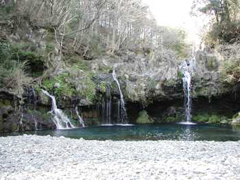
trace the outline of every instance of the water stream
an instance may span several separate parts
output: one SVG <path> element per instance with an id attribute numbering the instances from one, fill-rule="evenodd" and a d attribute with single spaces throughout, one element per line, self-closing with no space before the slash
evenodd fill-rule
<path id="1" fill-rule="evenodd" d="M 85 124 L 83 120 L 78 111 L 78 106 L 76 106 L 75 109 L 76 115 L 77 113 L 78 120 L 81 126 L 84 127 L 85 127 Z"/>
<path id="2" fill-rule="evenodd" d="M 54 123 L 55 124 L 57 129 L 65 129 L 76 128 L 71 122 L 69 118 L 64 114 L 62 110 L 57 108 L 56 100 L 54 96 L 50 95 L 47 91 L 43 90 L 41 91 L 46 95 L 51 98 L 52 102 L 52 108 L 51 113 L 53 114 L 53 118 L 52 119 Z"/>
<path id="3" fill-rule="evenodd" d="M 193 141 L 240 141 L 240 132 L 233 130 L 231 126 L 218 125 L 200 124 L 192 126 L 176 124 L 144 124 L 142 125 L 138 125 L 126 127 L 120 126 L 101 126 L 89 127 L 78 129 L 54 130 L 41 131 L 29 132 L 24 132 L 24 134 L 33 134 L 42 135 L 61 136 L 78 139 L 82 138 L 92 140 L 127 140 L 131 141 L 144 140 L 170 140 Z M 17 135 L 21 133 L 15 133 L 11 135 Z"/>
<path id="4" fill-rule="evenodd" d="M 192 115 L 191 114 L 192 103 L 191 98 L 191 82 L 192 76 L 191 78 L 193 71 L 194 59 L 188 61 L 187 60 L 183 62 L 182 66 L 180 67 L 182 71 L 183 77 L 182 79 L 183 83 L 184 98 L 184 102 L 185 112 L 186 120 L 185 122 L 181 122 L 181 124 L 196 124 L 191 122 Z"/>
<path id="5" fill-rule="evenodd" d="M 112 76 L 114 80 L 117 84 L 119 90 L 120 96 L 120 108 L 118 108 L 120 111 L 120 113 L 119 113 L 121 117 L 120 119 L 119 117 L 120 121 L 119 123 L 122 124 L 127 124 L 127 114 L 125 106 L 125 103 L 122 91 L 121 92 L 121 87 L 119 82 L 117 78 L 116 71 L 115 73 L 115 69 L 114 67 L 112 74 Z"/>

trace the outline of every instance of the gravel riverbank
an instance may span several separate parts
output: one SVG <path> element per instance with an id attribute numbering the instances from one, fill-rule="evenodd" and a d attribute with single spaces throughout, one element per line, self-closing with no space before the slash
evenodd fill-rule
<path id="1" fill-rule="evenodd" d="M 179 141 L 94 141 L 70 139 L 61 137 L 60 138 L 47 136 L 23 135 L 25 136 L 5 137 L 0 137 L 0 180 L 27 180 L 32 179 L 36 180 L 45 179 L 51 180 L 58 179 L 97 179 L 101 180 L 110 179 L 145 179 L 149 180 L 154 179 L 226 179 L 240 179 L 240 141 L 236 142 L 203 142 L 199 141 L 195 142 Z"/>

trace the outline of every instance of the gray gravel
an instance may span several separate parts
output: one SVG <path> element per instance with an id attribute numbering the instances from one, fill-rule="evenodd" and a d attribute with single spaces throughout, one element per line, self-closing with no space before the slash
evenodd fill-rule
<path id="1" fill-rule="evenodd" d="M 32 179 L 36 180 L 45 179 L 51 180 L 58 179 L 99 179 L 97 180 L 114 179 L 144 179 L 148 180 L 171 179 L 225 179 L 229 180 L 234 179 L 240 179 L 240 142 L 215 142 L 207 141 L 203 142 L 199 141 L 196 142 L 182 141 L 95 141 L 70 139 L 61 137 L 60 138 L 47 136 L 23 135 L 25 136 L 5 137 L 0 137 L 0 180 L 27 180 Z"/>

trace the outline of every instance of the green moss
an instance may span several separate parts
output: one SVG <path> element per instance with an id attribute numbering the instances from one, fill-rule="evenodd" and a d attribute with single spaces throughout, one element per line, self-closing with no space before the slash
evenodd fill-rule
<path id="1" fill-rule="evenodd" d="M 202 115 L 197 115 L 193 116 L 193 121 L 198 122 L 208 122 L 209 116 L 208 114 L 200 114 Z"/>
<path id="2" fill-rule="evenodd" d="M 0 116 L 0 132 L 3 132 L 4 130 L 4 125 L 2 116 Z"/>
<path id="3" fill-rule="evenodd" d="M 92 102 L 95 98 L 96 94 L 96 84 L 92 81 L 91 76 L 90 74 L 88 77 L 88 78 L 85 79 L 84 83 L 86 86 L 86 87 L 82 93 L 88 100 L 88 101 Z"/>
<path id="4" fill-rule="evenodd" d="M 184 76 L 184 74 L 180 71 L 178 71 L 177 76 L 179 78 L 183 78 Z"/>
<path id="5" fill-rule="evenodd" d="M 51 91 L 55 86 L 55 91 L 56 95 L 60 96 L 63 95 L 69 97 L 71 97 L 75 92 L 74 88 L 73 87 L 68 81 L 68 79 L 70 75 L 69 73 L 63 73 L 52 79 L 45 79 L 43 82 L 43 84 L 48 91 Z M 58 84 L 58 85 L 56 88 L 55 85 Z"/>
<path id="6" fill-rule="evenodd" d="M 100 125 L 101 124 L 99 119 L 97 118 L 89 118 L 84 121 L 86 126 L 96 125 Z"/>
<path id="7" fill-rule="evenodd" d="M 105 81 L 101 81 L 98 85 L 100 92 L 105 93 L 107 88 L 107 83 Z"/>
<path id="8" fill-rule="evenodd" d="M 105 65 L 100 65 L 98 71 L 102 73 L 109 73 L 112 69 L 113 68 Z"/>
<path id="9" fill-rule="evenodd" d="M 152 90 L 155 89 L 156 86 L 158 82 L 151 78 L 149 78 L 148 82 L 147 80 L 148 85 L 147 83 L 147 88 L 148 90 Z"/>
<path id="10" fill-rule="evenodd" d="M 175 122 L 179 122 L 180 121 L 179 117 L 169 116 L 165 118 L 164 121 L 165 122 L 170 123 Z"/>
<path id="11" fill-rule="evenodd" d="M 235 59 L 237 60 L 226 61 L 222 67 L 220 73 L 220 81 L 223 82 L 228 83 L 233 85 L 233 84 L 237 83 L 240 78 L 240 61 L 239 59 Z"/>
<path id="12" fill-rule="evenodd" d="M 144 111 L 139 112 L 138 119 L 137 117 L 136 123 L 141 124 L 153 123 L 153 121 L 149 116 L 147 112 L 148 111 L 142 110 Z"/>
<path id="13" fill-rule="evenodd" d="M 43 86 L 45 86 L 48 91 L 53 89 L 54 86 L 56 82 L 55 79 L 45 79 L 43 82 Z"/>
<path id="14" fill-rule="evenodd" d="M 22 63 L 26 63 L 26 65 L 24 71 L 26 71 L 29 75 L 33 77 L 37 77 L 41 76 L 44 70 L 45 70 L 44 61 L 43 62 L 44 56 L 40 53 L 39 53 L 37 48 L 34 44 L 28 43 L 22 43 L 12 44 L 8 42 L 9 43 L 0 43 L 0 57 L 1 67 L 1 71 L 5 73 L 6 74 L 10 74 L 10 72 L 20 64 Z"/>
<path id="15" fill-rule="evenodd" d="M 201 114 L 195 115 L 193 116 L 193 120 L 194 122 L 207 123 L 215 124 L 222 123 L 230 123 L 229 119 L 225 116 L 213 114 L 209 114 L 203 113 L 205 114 Z"/>
<path id="16" fill-rule="evenodd" d="M 11 131 L 14 132 L 18 131 L 18 125 L 14 123 L 12 123 L 11 126 Z"/>
<path id="17" fill-rule="evenodd" d="M 217 70 L 218 66 L 218 63 L 216 57 L 212 56 L 208 56 L 207 59 L 207 61 L 206 66 L 208 70 L 212 71 L 213 70 Z"/>
<path id="18" fill-rule="evenodd" d="M 171 79 L 169 80 L 168 80 L 164 82 L 164 86 L 171 86 L 169 87 L 174 86 L 175 86 L 177 82 L 175 80 Z"/>
<path id="19" fill-rule="evenodd" d="M 5 106 L 10 107 L 11 105 L 11 101 L 9 100 L 0 100 L 0 107 L 5 107 L 3 106 L 7 107 Z"/>
<path id="20" fill-rule="evenodd" d="M 55 44 L 51 43 L 48 44 L 47 43 L 45 49 L 47 53 L 54 52 L 55 50 Z"/>
<path id="21" fill-rule="evenodd" d="M 67 60 L 70 64 L 73 64 L 72 68 L 84 70 L 82 71 L 89 71 L 90 69 L 88 63 L 85 61 L 79 56 L 72 56 L 71 58 Z"/>

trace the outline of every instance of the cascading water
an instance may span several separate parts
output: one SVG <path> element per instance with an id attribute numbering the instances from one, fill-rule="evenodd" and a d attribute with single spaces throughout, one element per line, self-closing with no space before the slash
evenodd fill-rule
<path id="1" fill-rule="evenodd" d="M 63 113 L 63 111 L 57 108 L 56 101 L 55 97 L 49 94 L 47 91 L 43 90 L 41 91 L 46 95 L 51 98 L 52 102 L 52 109 L 51 113 L 54 115 L 53 119 L 52 119 L 55 124 L 57 129 L 66 129 L 75 128 L 75 127 L 71 122 L 69 118 Z"/>
<path id="2" fill-rule="evenodd" d="M 112 74 L 112 76 L 114 80 L 117 84 L 119 90 L 120 96 L 120 108 L 121 122 L 118 122 L 122 124 L 127 124 L 127 114 L 125 106 L 125 103 L 122 91 L 121 92 L 121 87 L 119 82 L 117 78 L 116 71 L 115 73 L 115 69 L 114 67 Z"/>
<path id="3" fill-rule="evenodd" d="M 78 111 L 78 106 L 76 106 L 75 109 L 76 115 L 77 113 L 78 120 L 82 127 L 85 127 L 85 124 L 83 120 Z"/>
<path id="4" fill-rule="evenodd" d="M 186 116 L 187 122 L 190 122 L 191 120 L 191 74 L 187 71 L 185 71 L 183 75 L 185 76 L 182 78 L 183 82 L 183 88 L 184 92 L 185 104 L 184 102 L 185 106 Z"/>
<path id="5" fill-rule="evenodd" d="M 101 125 L 106 126 L 112 126 L 112 104 L 111 89 L 110 85 L 108 82 L 106 92 L 106 96 L 104 100 L 103 98 L 102 107 L 102 120 L 103 124 Z"/>
<path id="6" fill-rule="evenodd" d="M 35 131 L 39 130 L 38 127 L 38 123 L 33 114 L 31 114 L 33 121 L 34 119 Z"/>
<path id="7" fill-rule="evenodd" d="M 118 98 L 117 105 L 117 122 L 120 122 L 121 120 L 121 102 Z"/>
<path id="8" fill-rule="evenodd" d="M 106 122 L 107 120 L 106 124 L 111 124 L 111 117 L 112 105 L 111 92 L 111 88 L 109 82 L 107 85 L 107 91 L 105 92 L 107 92 L 106 96 L 107 94 L 106 99 Z"/>
<path id="9" fill-rule="evenodd" d="M 190 61 L 184 61 L 181 67 L 180 68 L 183 74 L 183 79 L 182 77 L 183 84 L 184 98 L 185 114 L 186 118 L 186 122 L 182 122 L 179 124 L 196 124 L 191 122 L 191 104 L 192 106 L 191 97 L 191 75 L 193 72 L 194 62 L 194 58 Z"/>

